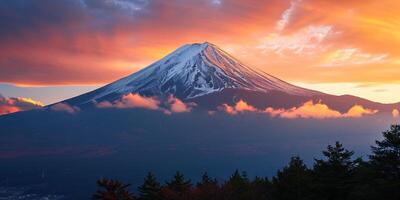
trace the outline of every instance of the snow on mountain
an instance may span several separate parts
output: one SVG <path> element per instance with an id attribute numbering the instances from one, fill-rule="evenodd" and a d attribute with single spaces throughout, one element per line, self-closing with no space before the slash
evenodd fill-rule
<path id="1" fill-rule="evenodd" d="M 112 100 L 123 95 L 131 93 L 138 93 L 149 96 L 160 96 L 173 95 L 183 100 L 186 100 L 223 90 L 228 88 L 241 89 L 260 92 L 281 91 L 292 95 L 307 96 L 313 96 L 321 93 L 292 85 L 270 75 L 266 73 L 255 70 L 243 64 L 213 44 L 205 42 L 184 45 L 160 60 L 141 70 L 92 92 L 76 97 L 77 99 L 71 99 L 75 105 L 83 104 L 94 101 L 105 100 Z"/>

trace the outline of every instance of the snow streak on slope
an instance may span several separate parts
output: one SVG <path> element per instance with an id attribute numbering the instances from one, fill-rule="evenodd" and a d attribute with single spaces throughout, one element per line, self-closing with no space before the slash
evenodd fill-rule
<path id="1" fill-rule="evenodd" d="M 81 103 L 86 103 L 91 101 L 100 99 L 104 100 L 111 96 L 114 97 L 130 93 L 139 93 L 143 95 L 156 96 L 160 96 L 173 95 L 181 99 L 185 100 L 219 91 L 228 88 L 234 88 L 255 91 L 268 92 L 274 90 L 281 91 L 290 94 L 304 96 L 310 96 L 321 93 L 294 86 L 265 73 L 254 70 L 244 65 L 234 58 L 216 46 L 207 42 L 200 44 L 196 43 L 183 46 L 173 52 L 160 60 L 145 68 L 133 74 L 99 89 L 93 93 Z"/>

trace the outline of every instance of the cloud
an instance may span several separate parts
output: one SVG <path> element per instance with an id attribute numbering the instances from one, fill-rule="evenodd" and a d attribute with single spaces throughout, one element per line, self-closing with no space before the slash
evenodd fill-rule
<path id="1" fill-rule="evenodd" d="M 264 112 L 269 114 L 275 117 L 275 116 L 285 118 L 314 118 L 318 119 L 333 118 L 346 118 L 344 117 L 353 118 L 361 117 L 364 115 L 369 115 L 374 114 L 378 112 L 377 110 L 366 109 L 359 105 L 355 105 L 351 108 L 345 113 L 341 113 L 328 107 L 329 106 L 320 102 L 316 103 L 312 101 L 308 101 L 299 107 L 294 107 L 290 109 L 276 109 L 269 107 Z"/>
<path id="2" fill-rule="evenodd" d="M 296 8 L 297 6 L 301 1 L 302 0 L 294 0 L 290 2 L 290 7 L 282 13 L 281 19 L 277 22 L 276 28 L 278 31 L 282 31 L 289 23 L 290 17 L 291 19 L 292 14 Z"/>
<path id="3" fill-rule="evenodd" d="M 168 99 L 168 102 L 170 106 L 170 110 L 172 113 L 176 113 L 189 112 L 192 110 L 192 106 L 193 107 L 197 104 L 192 103 L 188 103 L 186 104 L 180 100 L 172 96 L 171 95 Z"/>
<path id="4" fill-rule="evenodd" d="M 44 106 L 44 104 L 38 101 L 36 101 L 30 98 L 18 97 L 9 97 L 11 98 L 3 97 L 0 93 L 0 115 L 1 115 L 22 111 L 40 108 Z"/>
<path id="5" fill-rule="evenodd" d="M 194 103 L 184 103 L 179 99 L 173 96 L 169 96 L 165 102 L 160 101 L 154 97 L 146 97 L 136 93 L 131 93 L 124 96 L 119 100 L 113 102 L 103 101 L 96 104 L 96 107 L 101 108 L 117 108 L 121 109 L 134 108 L 143 108 L 153 110 L 158 110 L 164 112 L 165 114 L 180 113 L 189 112 L 197 105 Z"/>
<path id="6" fill-rule="evenodd" d="M 331 67 L 335 66 L 352 65 L 359 65 L 375 63 L 379 63 L 384 62 L 386 58 L 387 60 L 388 55 L 386 54 L 373 54 L 365 53 L 360 50 L 356 48 L 342 48 L 344 49 L 339 49 L 329 54 L 328 55 L 325 61 L 322 65 L 323 66 Z"/>
<path id="7" fill-rule="evenodd" d="M 211 3 L 215 5 L 219 5 L 218 6 L 222 4 L 222 0 L 212 0 Z"/>
<path id="8" fill-rule="evenodd" d="M 316 103 L 309 101 L 298 107 L 294 107 L 289 109 L 277 109 L 269 107 L 264 110 L 259 110 L 242 100 L 241 100 L 233 106 L 230 106 L 226 104 L 222 105 L 221 109 L 227 113 L 234 115 L 243 112 L 252 112 L 265 113 L 273 117 L 290 118 L 288 119 L 301 118 L 314 118 L 318 119 L 333 118 L 356 118 L 361 117 L 365 115 L 370 115 L 374 114 L 378 112 L 377 110 L 366 109 L 359 105 L 355 105 L 351 108 L 345 113 L 340 112 L 332 109 L 328 107 L 329 106 L 320 102 Z"/>
<path id="9" fill-rule="evenodd" d="M 101 101 L 103 102 L 96 103 L 96 107 L 101 108 L 110 108 L 114 107 L 114 105 L 108 101 Z"/>
<path id="10" fill-rule="evenodd" d="M 329 35 L 333 34 L 333 27 L 329 25 L 324 25 L 318 26 L 310 25 L 292 34 L 288 35 L 283 35 L 275 33 L 269 34 L 268 36 L 261 39 L 261 44 L 257 47 L 265 53 L 273 52 L 282 56 L 285 55 L 289 55 L 293 54 L 297 55 L 308 54 L 312 54 L 317 52 L 321 52 L 322 47 L 321 44 Z"/>
<path id="11" fill-rule="evenodd" d="M 314 118 L 318 119 L 333 118 L 340 118 L 347 117 L 351 118 L 362 117 L 363 115 L 367 115 L 374 114 L 378 112 L 377 110 L 366 109 L 359 105 L 355 105 L 351 108 L 347 112 L 342 114 L 338 111 L 332 109 L 327 105 L 320 102 L 316 103 L 312 101 L 308 101 L 299 107 L 294 107 L 290 109 L 276 109 L 269 107 L 264 112 L 269 114 L 275 117 L 275 116 L 285 118 Z"/>
<path id="12" fill-rule="evenodd" d="M 104 101 L 97 104 L 97 107 L 102 108 L 108 108 L 113 107 L 122 109 L 127 108 L 143 108 L 152 110 L 156 110 L 159 109 L 160 102 L 156 99 L 151 97 L 145 97 L 135 93 L 131 93 L 127 95 L 124 95 L 121 99 L 111 103 L 107 101 Z"/>
<path id="13" fill-rule="evenodd" d="M 219 108 L 226 112 L 230 114 L 236 114 L 244 112 L 256 112 L 257 110 L 256 108 L 250 105 L 246 102 L 242 100 L 239 100 L 234 106 L 230 106 L 227 104 L 223 104 L 221 108 Z"/>
<path id="14" fill-rule="evenodd" d="M 122 97 L 122 98 L 120 101 L 116 102 L 115 106 L 118 108 L 144 108 L 153 110 L 157 110 L 159 107 L 160 102 L 154 98 L 150 97 L 145 97 L 138 94 L 132 94 L 132 93 Z"/>
<path id="15" fill-rule="evenodd" d="M 362 117 L 364 115 L 370 115 L 375 114 L 379 111 L 377 110 L 375 110 L 367 109 L 360 105 L 355 105 L 351 108 L 350 108 L 348 112 L 342 115 L 344 117 Z"/>
<path id="16" fill-rule="evenodd" d="M 284 118 L 316 118 L 320 119 L 327 118 L 338 118 L 342 116 L 343 115 L 339 112 L 331 109 L 326 105 L 321 103 L 316 103 L 315 105 L 312 101 L 308 101 L 298 108 L 296 107 L 287 110 L 283 109 L 279 109 L 277 110 L 275 109 L 270 107 L 265 110 L 265 112 L 271 114 L 271 116 L 276 116 Z"/>
<path id="17" fill-rule="evenodd" d="M 400 115 L 400 113 L 398 109 L 394 109 L 393 108 L 392 115 L 394 118 L 398 118 Z"/>
<path id="18" fill-rule="evenodd" d="M 69 104 L 63 103 L 58 103 L 56 104 L 51 106 L 50 109 L 50 110 L 59 112 L 63 112 L 72 113 L 70 114 L 80 111 L 80 109 L 78 107 L 74 106 L 70 106 Z"/>

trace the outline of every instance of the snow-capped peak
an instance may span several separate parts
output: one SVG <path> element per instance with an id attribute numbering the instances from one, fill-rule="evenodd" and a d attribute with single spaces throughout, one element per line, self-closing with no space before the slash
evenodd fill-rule
<path id="1" fill-rule="evenodd" d="M 282 81 L 266 73 L 257 71 L 246 66 L 213 44 L 206 42 L 184 45 L 160 60 L 141 70 L 95 91 L 91 92 L 90 98 L 85 98 L 86 102 L 97 100 L 103 100 L 109 98 L 113 98 L 130 93 L 139 93 L 143 95 L 156 96 L 160 96 L 173 95 L 183 100 L 197 97 L 215 92 L 221 91 L 227 88 L 233 88 L 264 92 L 275 90 L 281 91 L 290 94 L 305 96 L 310 96 L 316 94 L 317 92 L 301 88 Z"/>

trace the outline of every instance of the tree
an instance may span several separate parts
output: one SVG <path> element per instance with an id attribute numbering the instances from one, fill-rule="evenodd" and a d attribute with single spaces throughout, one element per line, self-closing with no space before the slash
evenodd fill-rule
<path id="1" fill-rule="evenodd" d="M 370 161 L 371 165 L 375 174 L 374 181 L 380 197 L 382 199 L 400 199 L 400 134 L 400 125 L 392 125 L 389 130 L 383 132 L 384 139 L 381 141 L 376 141 L 376 146 L 371 147 L 373 153 L 370 157 Z"/>
<path id="2" fill-rule="evenodd" d="M 125 184 L 116 180 L 102 179 L 97 181 L 97 186 L 102 189 L 98 189 L 96 193 L 93 195 L 92 199 L 97 200 L 134 200 L 133 194 L 131 194 L 128 190 L 128 186 L 129 188 L 130 184 Z"/>
<path id="3" fill-rule="evenodd" d="M 255 177 L 255 178 L 250 184 L 250 190 L 251 198 L 249 199 L 256 200 L 268 200 L 272 199 L 271 192 L 271 184 L 269 180 L 267 178 Z"/>
<path id="4" fill-rule="evenodd" d="M 293 156 L 288 165 L 281 171 L 277 171 L 277 176 L 273 178 L 272 182 L 273 186 L 274 195 L 277 199 L 282 200 L 293 200 L 310 199 L 311 190 L 310 192 L 311 184 L 311 175 L 310 171 L 303 162 L 298 156 Z"/>
<path id="5" fill-rule="evenodd" d="M 197 183 L 194 193 L 194 195 L 195 199 L 202 200 L 216 200 L 220 199 L 220 188 L 216 179 L 213 179 L 208 176 L 207 172 L 205 172 L 202 176 L 202 177 L 201 181 Z"/>
<path id="6" fill-rule="evenodd" d="M 343 145 L 336 141 L 335 146 L 328 145 L 327 150 L 323 151 L 323 155 L 325 156 L 326 160 L 320 159 L 315 159 L 314 169 L 313 173 L 314 179 L 314 184 L 313 189 L 315 189 L 313 193 L 317 195 L 317 199 L 338 200 L 342 200 L 348 198 L 353 186 L 352 180 L 355 170 L 362 159 L 351 160 L 354 153 L 353 151 L 349 151 L 343 148 Z"/>
<path id="7" fill-rule="evenodd" d="M 164 188 L 163 193 L 163 197 L 167 199 L 179 200 L 182 199 L 187 199 L 189 198 L 192 187 L 191 181 L 190 180 L 186 180 L 183 174 L 178 171 L 174 176 L 174 177 L 171 181 L 166 183 L 166 188 Z"/>
<path id="8" fill-rule="evenodd" d="M 232 176 L 230 178 L 224 185 L 223 189 L 224 191 L 224 195 L 225 199 L 232 200 L 246 200 L 250 198 L 250 194 L 249 185 L 250 187 L 249 181 L 245 172 L 240 173 L 237 169 Z"/>
<path id="9" fill-rule="evenodd" d="M 150 172 L 149 172 L 147 176 L 145 177 L 144 182 L 139 188 L 138 186 L 138 190 L 140 194 L 140 198 L 138 199 L 145 200 L 160 200 L 162 199 L 161 194 L 161 188 L 160 184 L 156 179 L 154 174 Z"/>

